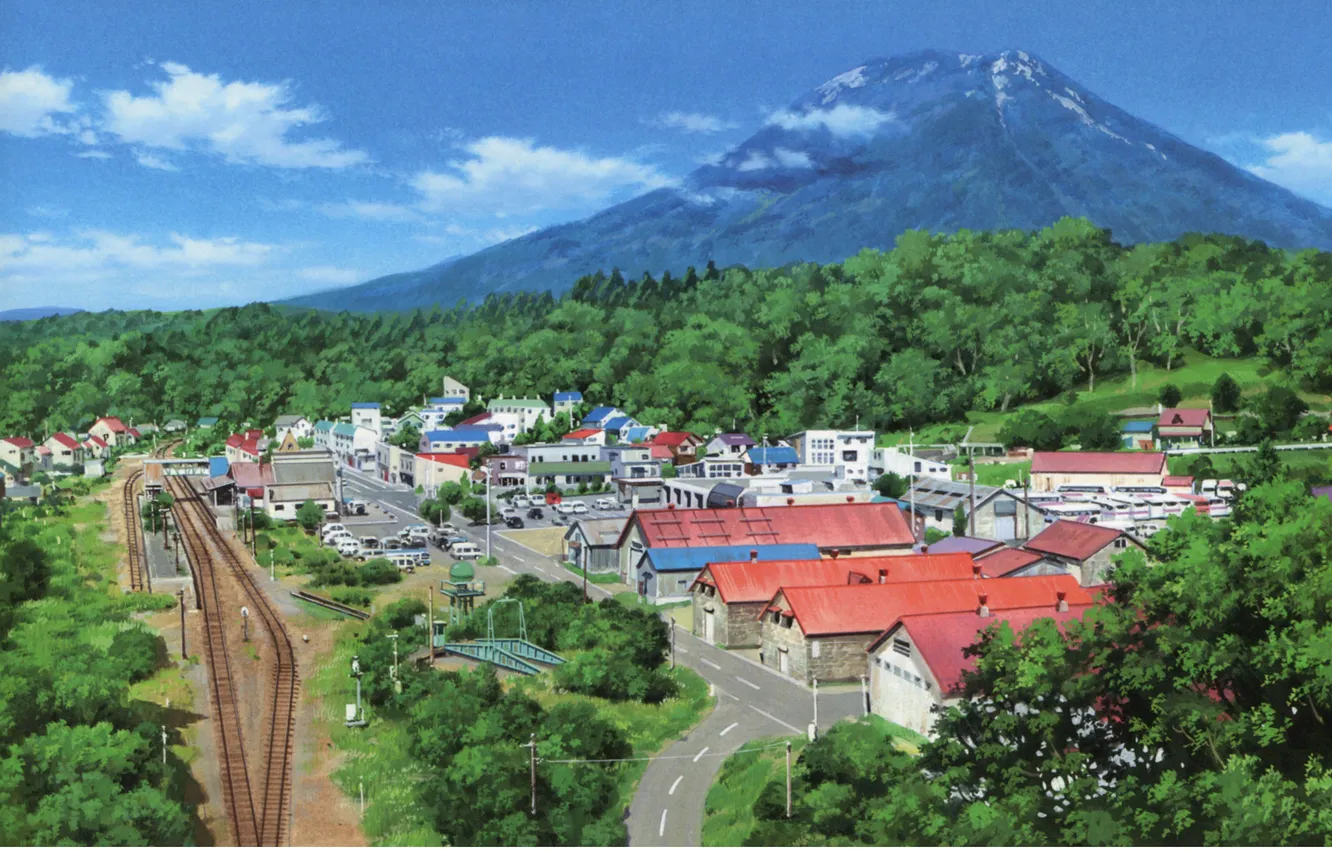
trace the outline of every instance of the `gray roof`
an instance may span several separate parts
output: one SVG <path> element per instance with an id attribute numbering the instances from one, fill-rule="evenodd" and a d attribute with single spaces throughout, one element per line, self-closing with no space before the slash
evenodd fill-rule
<path id="1" fill-rule="evenodd" d="M 335 465 L 331 460 L 321 459 L 299 459 L 297 460 L 282 460 L 273 464 L 274 482 L 279 485 L 285 485 L 332 482 L 335 477 Z"/>
<path id="2" fill-rule="evenodd" d="M 627 518 L 613 519 L 576 520 L 571 526 L 564 538 L 569 539 L 576 529 L 580 529 L 582 535 L 593 546 L 613 546 L 618 540 L 627 522 Z"/>
<path id="3" fill-rule="evenodd" d="M 332 498 L 332 484 L 324 482 L 319 483 L 299 484 L 278 484 L 268 487 L 272 501 L 304 501 L 308 499 L 317 500 L 327 500 Z"/>
<path id="4" fill-rule="evenodd" d="M 290 414 L 278 416 L 274 424 L 278 427 L 285 427 L 293 425 L 304 418 L 303 416 Z"/>
<path id="5" fill-rule="evenodd" d="M 970 498 L 970 484 L 966 482 L 957 482 L 934 478 L 922 478 L 917 481 L 916 485 L 898 500 L 903 503 L 913 502 L 919 508 L 942 509 L 946 511 L 953 511 L 958 504 L 967 504 Z M 997 492 L 1000 488 L 978 484 L 975 488 L 977 504 Z"/>
<path id="6" fill-rule="evenodd" d="M 1000 541 L 962 536 L 952 536 L 928 545 L 929 554 L 964 553 L 975 555 L 1004 545 Z"/>

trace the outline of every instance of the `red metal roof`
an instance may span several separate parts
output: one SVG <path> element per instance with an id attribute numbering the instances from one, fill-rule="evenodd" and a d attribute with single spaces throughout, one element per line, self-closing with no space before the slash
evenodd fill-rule
<path id="1" fill-rule="evenodd" d="M 253 429 L 249 429 L 245 431 L 244 435 L 247 440 L 258 440 L 263 438 L 264 434 L 263 430 L 255 428 Z"/>
<path id="2" fill-rule="evenodd" d="M 245 439 L 239 446 L 239 450 L 241 453 L 253 456 L 258 457 L 259 453 L 257 442 L 257 439 Z"/>
<path id="3" fill-rule="evenodd" d="M 245 439 L 243 435 L 237 434 L 231 434 L 226 441 L 226 447 L 235 448 L 241 446 Z"/>
<path id="4" fill-rule="evenodd" d="M 783 587 L 814 586 L 860 583 L 862 578 L 876 584 L 880 581 L 879 570 L 885 570 L 884 580 L 889 583 L 967 579 L 974 576 L 973 559 L 965 553 L 933 555 L 912 555 L 835 559 L 719 562 L 708 565 L 699 578 L 710 577 L 724 603 L 768 601 Z"/>
<path id="5" fill-rule="evenodd" d="M 254 462 L 247 462 L 241 461 L 230 464 L 229 474 L 235 482 L 237 487 L 243 489 L 258 488 L 274 484 L 275 480 L 271 465 Z"/>
<path id="6" fill-rule="evenodd" d="M 12 437 L 4 438 L 4 441 L 21 449 L 31 448 L 34 446 L 34 442 L 30 438 L 18 436 L 19 437 Z"/>
<path id="7" fill-rule="evenodd" d="M 978 558 L 977 562 L 981 564 L 986 573 L 996 576 L 1006 576 L 1016 571 L 1043 559 L 1043 555 L 1021 549 L 1007 547 Z"/>
<path id="8" fill-rule="evenodd" d="M 1121 530 L 1069 520 L 1058 520 L 1027 542 L 1024 547 L 1036 552 L 1052 554 L 1080 561 L 1085 560 L 1095 554 L 1125 533 Z"/>
<path id="9" fill-rule="evenodd" d="M 461 468 L 470 468 L 470 461 L 468 456 L 462 453 L 417 453 L 417 458 L 443 464 L 455 466 Z"/>
<path id="10" fill-rule="evenodd" d="M 97 446 L 103 448 L 107 447 L 107 443 L 101 438 L 95 435 L 89 435 L 89 441 L 94 443 Z"/>
<path id="11" fill-rule="evenodd" d="M 130 427 L 126 430 L 130 435 L 137 439 L 140 439 L 142 435 L 137 428 Z"/>
<path id="12" fill-rule="evenodd" d="M 663 431 L 654 436 L 651 441 L 651 444 L 661 446 L 681 446 L 692 438 L 693 440 L 701 442 L 700 438 L 690 432 L 681 432 Z"/>
<path id="13" fill-rule="evenodd" d="M 651 450 L 651 458 L 657 460 L 662 460 L 669 461 L 674 457 L 669 446 L 661 445 L 646 444 Z"/>
<path id="14" fill-rule="evenodd" d="M 1110 452 L 1052 452 L 1038 451 L 1033 454 L 1031 473 L 1077 473 L 1164 474 L 1166 460 L 1164 453 Z"/>
<path id="15" fill-rule="evenodd" d="M 1038 619 L 1053 619 L 1058 625 L 1079 618 L 1092 606 L 1070 603 L 1068 611 L 1060 612 L 1052 605 L 1006 610 L 996 613 L 991 605 L 991 616 L 982 618 L 975 610 L 959 612 L 905 616 L 886 632 L 885 637 L 891 636 L 900 627 L 904 628 L 910 640 L 938 683 L 943 694 L 951 693 L 961 685 L 963 671 L 974 669 L 975 659 L 964 654 L 967 648 L 977 643 L 979 634 L 996 623 L 1006 622 L 1016 636 Z"/>
<path id="16" fill-rule="evenodd" d="M 616 546 L 621 544 L 632 527 L 639 526 L 647 548 L 800 543 L 811 543 L 822 548 L 853 548 L 912 545 L 914 541 L 903 514 L 896 503 L 843 503 L 768 507 L 674 510 L 669 509 L 639 510 L 632 515 Z"/>
<path id="17" fill-rule="evenodd" d="M 128 430 L 122 421 L 117 417 L 109 417 L 101 417 L 94 425 L 94 427 L 98 424 L 105 423 L 110 430 L 115 433 L 124 432 Z"/>
<path id="18" fill-rule="evenodd" d="M 53 439 L 61 445 L 71 449 L 76 449 L 80 448 L 80 444 L 75 438 L 68 434 L 59 432 L 52 435 L 51 439 Z"/>
<path id="19" fill-rule="evenodd" d="M 563 439 L 585 439 L 604 433 L 597 429 L 589 428 L 582 428 L 564 435 Z"/>
<path id="20" fill-rule="evenodd" d="M 465 425 L 469 425 L 478 424 L 486 421 L 490 418 L 490 414 L 488 412 L 484 412 L 460 421 L 458 427 Z"/>
<path id="21" fill-rule="evenodd" d="M 1093 597 L 1070 575 L 987 579 L 976 579 L 840 586 L 784 588 L 775 595 L 770 606 L 790 607 L 805 636 L 848 634 L 881 634 L 902 616 L 965 611 L 978 609 L 982 593 L 992 611 L 1048 605 L 1052 611 L 1058 600 L 1057 593 L 1062 590 L 1069 605 L 1090 603 Z"/>
<path id="22" fill-rule="evenodd" d="M 36 448 L 36 453 L 43 455 L 48 455 L 52 454 L 51 450 L 47 447 L 43 445 Z"/>
<path id="23" fill-rule="evenodd" d="M 1168 475 L 1163 477 L 1162 482 L 1162 486 L 1167 487 L 1191 487 L 1195 480 L 1194 476 L 1174 475 Z"/>
<path id="24" fill-rule="evenodd" d="M 1210 418 L 1210 409 L 1203 409 L 1168 408 L 1162 410 L 1157 423 L 1158 427 L 1183 427 L 1200 428 L 1206 425 Z"/>

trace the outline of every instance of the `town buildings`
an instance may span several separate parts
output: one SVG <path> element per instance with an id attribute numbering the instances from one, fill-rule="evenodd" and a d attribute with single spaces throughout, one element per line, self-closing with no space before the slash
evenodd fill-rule
<path id="1" fill-rule="evenodd" d="M 1024 544 L 1023 548 L 1042 556 L 1048 560 L 1062 565 L 1085 586 L 1103 584 L 1116 556 L 1131 548 L 1145 551 L 1144 544 L 1126 531 L 1102 526 L 1059 519 Z"/>
<path id="2" fill-rule="evenodd" d="M 558 416 L 562 413 L 569 415 L 571 422 L 577 407 L 584 401 L 581 392 L 575 391 L 556 391 L 553 395 L 553 403 L 552 407 L 554 415 Z"/>
<path id="3" fill-rule="evenodd" d="M 297 414 L 286 414 L 278 417 L 275 421 L 275 438 L 279 443 L 283 442 L 288 433 L 294 434 L 297 440 L 314 438 L 314 424 L 305 417 Z"/>
<path id="4" fill-rule="evenodd" d="M 51 464 L 53 469 L 71 468 L 84 462 L 85 451 L 79 440 L 74 436 L 68 433 L 56 432 L 49 437 L 43 445 L 50 451 Z"/>
<path id="5" fill-rule="evenodd" d="M 356 402 L 351 405 L 351 423 L 354 427 L 367 429 L 374 434 L 376 440 L 381 439 L 383 435 L 380 404 L 376 402 Z"/>
<path id="6" fill-rule="evenodd" d="M 954 531 L 955 511 L 960 509 L 966 520 L 967 533 L 988 539 L 1001 541 L 1024 540 L 1045 527 L 1045 514 L 1040 507 L 1027 501 L 1020 495 L 1000 488 L 980 485 L 975 486 L 975 521 L 973 525 L 971 501 L 972 488 L 969 482 L 957 482 L 945 479 L 927 477 L 919 479 L 898 501 L 923 518 L 925 527 L 949 533 Z"/>
<path id="7" fill-rule="evenodd" d="M 1161 411 L 1154 426 L 1154 433 L 1157 449 L 1164 450 L 1187 448 L 1198 448 L 1211 445 L 1214 440 L 1214 426 L 1210 409 L 1166 408 Z"/>
<path id="8" fill-rule="evenodd" d="M 1166 457 L 1163 453 L 1141 452 L 1124 452 L 1038 451 L 1033 454 L 1031 470 L 1032 489 L 1043 491 L 1055 491 L 1062 487 L 1102 487 L 1108 492 L 1115 486 L 1160 486 L 1166 474 Z"/>
<path id="9" fill-rule="evenodd" d="M 796 451 L 803 465 L 833 467 L 839 477 L 865 483 L 871 479 L 869 470 L 874 448 L 875 432 L 871 430 L 835 430 L 826 429 L 804 431 L 789 437 L 787 441 Z"/>
<path id="10" fill-rule="evenodd" d="M 616 545 L 626 523 L 626 518 L 611 519 L 578 519 L 573 522 L 564 536 L 565 559 L 589 574 L 609 574 L 618 572 L 618 551 Z"/>
<path id="11" fill-rule="evenodd" d="M 120 418 L 116 417 L 105 416 L 100 418 L 90 427 L 88 432 L 90 436 L 95 436 L 101 439 L 110 447 L 120 447 L 130 445 L 135 441 L 129 430 Z"/>

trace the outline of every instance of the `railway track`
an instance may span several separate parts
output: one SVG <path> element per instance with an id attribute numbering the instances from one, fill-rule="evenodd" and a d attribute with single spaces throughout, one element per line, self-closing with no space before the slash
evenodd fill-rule
<path id="1" fill-rule="evenodd" d="M 139 470 L 132 473 L 125 481 L 123 488 L 123 498 L 127 539 L 130 587 L 131 592 L 151 591 L 151 581 L 146 556 L 142 525 L 135 493 L 143 477 L 143 471 Z"/>
<path id="2" fill-rule="evenodd" d="M 237 845 L 282 845 L 288 837 L 298 675 L 292 643 L 277 612 L 225 538 L 191 484 L 179 478 L 172 478 L 168 485 L 174 497 L 182 538 L 201 585 L 210 673 L 222 742 L 222 770 L 228 811 Z M 273 686 L 266 727 L 263 769 L 252 774 L 248 769 L 242 741 L 237 695 L 231 674 L 224 627 L 225 615 L 219 606 L 218 571 L 228 571 L 240 583 L 248 604 L 272 640 Z"/>

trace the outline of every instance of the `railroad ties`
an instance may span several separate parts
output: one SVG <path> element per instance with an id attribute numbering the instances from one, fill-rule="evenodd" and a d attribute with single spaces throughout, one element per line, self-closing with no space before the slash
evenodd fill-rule
<path id="1" fill-rule="evenodd" d="M 124 514 L 127 536 L 127 544 L 130 588 L 131 592 L 139 592 L 151 589 L 141 520 L 135 495 L 137 486 L 143 477 L 143 472 L 139 470 L 131 474 L 125 481 L 123 488 Z"/>

